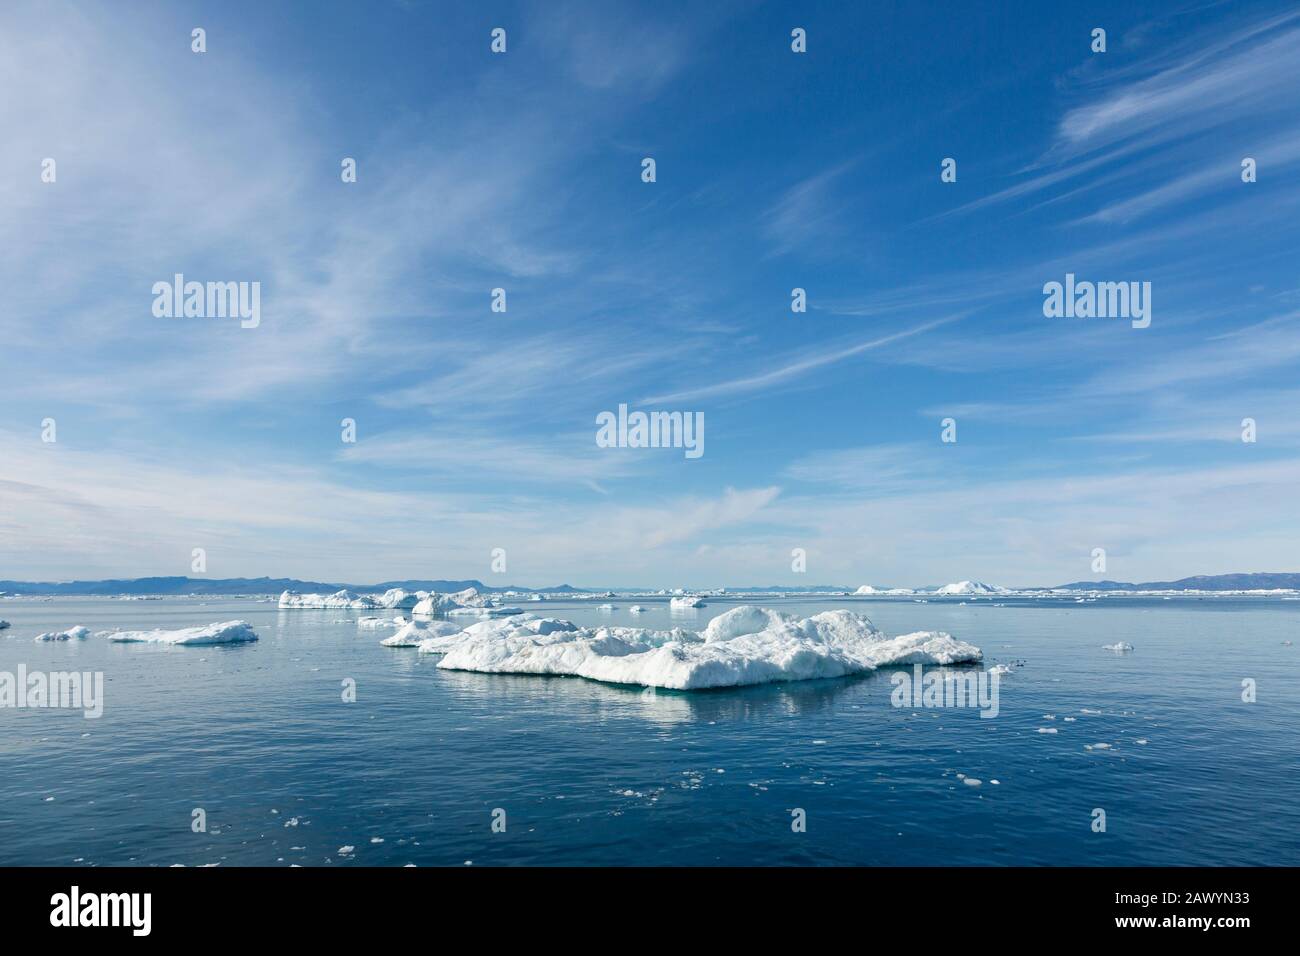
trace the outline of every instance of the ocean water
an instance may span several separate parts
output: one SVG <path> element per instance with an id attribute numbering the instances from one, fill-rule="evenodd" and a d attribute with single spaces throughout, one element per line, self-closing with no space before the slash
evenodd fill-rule
<path id="1" fill-rule="evenodd" d="M 78 711 L 0 709 L 0 865 L 613 865 L 1300 864 L 1299 649 L 1300 602 L 1261 598 L 941 601 L 763 598 L 753 602 L 803 615 L 842 606 L 859 610 L 890 635 L 920 629 L 945 630 L 984 649 L 986 664 L 1012 664 L 1000 686 L 999 717 L 983 720 L 976 709 L 893 708 L 889 670 L 861 677 L 701 692 L 656 692 L 565 677 L 500 676 L 437 670 L 435 657 L 378 646 L 389 631 L 358 630 L 355 611 L 281 611 L 265 600 L 0 600 L 0 671 L 103 671 L 104 716 L 88 720 Z M 227 647 L 118 646 L 101 639 L 35 644 L 34 634 L 84 624 L 93 630 L 191 626 L 247 619 L 262 637 L 256 644 Z M 595 602 L 549 601 L 526 609 L 579 622 L 698 627 L 738 602 L 715 599 L 698 611 L 672 612 L 664 601 L 636 598 L 602 613 Z M 1257 702 L 1242 702 L 1242 680 L 1256 681 Z M 194 809 L 206 812 L 207 833 L 192 832 Z M 344 703 L 341 683 L 355 680 L 357 701 Z M 1092 832 L 1097 808 L 1106 811 L 1106 832 Z M 806 833 L 791 829 L 795 809 L 806 814 Z M 1118 640 L 1135 645 L 1130 654 L 1102 650 Z M 492 831 L 495 810 L 504 810 L 505 832 Z M 642 616 L 625 613 L 633 602 L 651 608 Z"/>

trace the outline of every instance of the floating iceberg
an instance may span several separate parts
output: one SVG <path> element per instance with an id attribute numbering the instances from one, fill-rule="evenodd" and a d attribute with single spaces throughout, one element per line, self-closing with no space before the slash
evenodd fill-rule
<path id="1" fill-rule="evenodd" d="M 804 619 L 757 607 L 741 605 L 713 619 L 701 633 L 678 628 L 662 631 L 628 627 L 580 627 L 569 622 L 525 616 L 503 621 L 483 621 L 455 634 L 422 642 L 420 650 L 445 654 L 438 668 L 495 673 L 572 675 L 612 683 L 685 690 L 838 677 L 896 664 L 950 664 L 980 661 L 980 649 L 941 632 L 919 632 L 888 639 L 865 617 L 846 610 L 827 611 Z"/>
<path id="2" fill-rule="evenodd" d="M 424 641 L 434 638 L 461 633 L 462 629 L 460 625 L 447 621 L 438 621 L 420 622 L 412 621 L 406 623 L 394 634 L 380 641 L 381 646 L 392 647 L 418 647 Z"/>
<path id="3" fill-rule="evenodd" d="M 628 608 L 629 613 L 637 614 L 644 613 L 647 609 L 639 605 L 634 605 Z"/>
<path id="4" fill-rule="evenodd" d="M 484 607 L 497 602 L 492 597 L 482 594 L 473 586 L 446 596 L 459 607 Z"/>
<path id="5" fill-rule="evenodd" d="M 341 590 L 329 595 L 307 594 L 286 590 L 281 595 L 277 606 L 282 609 L 294 608 L 311 609 L 409 609 L 415 607 L 421 596 L 399 588 L 389 590 L 380 595 L 358 596 L 345 589 Z"/>
<path id="6" fill-rule="evenodd" d="M 1134 645 L 1122 641 L 1114 644 L 1103 645 L 1101 649 L 1112 651 L 1118 653 L 1124 653 L 1134 651 Z"/>
<path id="7" fill-rule="evenodd" d="M 36 642 L 42 642 L 61 641 L 85 639 L 90 635 L 89 629 L 84 626 L 75 626 L 61 632 L 47 632 L 39 635 L 33 640 Z"/>
<path id="8" fill-rule="evenodd" d="M 422 616 L 431 616 L 437 613 L 457 608 L 462 606 L 448 595 L 443 595 L 435 593 L 428 593 L 414 606 L 412 614 Z"/>
<path id="9" fill-rule="evenodd" d="M 961 581 L 955 583 L 951 583 L 937 589 L 934 593 L 938 595 L 975 595 L 1008 594 L 1008 589 L 974 581 Z"/>
<path id="10" fill-rule="evenodd" d="M 113 632 L 106 635 L 109 642 L 126 643 L 152 643 L 193 646 L 241 643 L 258 641 L 258 637 L 251 625 L 243 621 L 230 621 L 201 627 L 193 627 L 176 630 L 126 631 Z"/>
<path id="11" fill-rule="evenodd" d="M 677 609 L 691 609 L 704 607 L 705 604 L 702 598 L 698 596 L 690 595 L 691 596 L 675 597 L 670 600 L 670 607 Z"/>

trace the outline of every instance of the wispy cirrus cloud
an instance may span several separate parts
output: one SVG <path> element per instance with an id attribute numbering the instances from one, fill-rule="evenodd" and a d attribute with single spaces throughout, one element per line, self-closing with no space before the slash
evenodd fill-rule
<path id="1" fill-rule="evenodd" d="M 665 404 L 677 401 L 725 397 L 754 392 L 760 392 L 796 381 L 814 371 L 917 335 L 959 320 L 961 315 L 953 315 L 864 341 L 811 351 L 799 358 L 747 376 L 733 378 L 698 387 L 646 398 L 641 401 L 646 404 Z"/>

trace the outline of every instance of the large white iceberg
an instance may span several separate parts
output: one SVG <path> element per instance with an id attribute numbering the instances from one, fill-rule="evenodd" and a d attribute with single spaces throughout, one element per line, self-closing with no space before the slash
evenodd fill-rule
<path id="1" fill-rule="evenodd" d="M 446 596 L 459 607 L 484 607 L 496 602 L 491 596 L 482 594 L 473 586 Z"/>
<path id="2" fill-rule="evenodd" d="M 420 651 L 446 654 L 437 666 L 446 669 L 498 673 L 573 675 L 613 683 L 686 690 L 845 676 L 895 664 L 950 664 L 980 661 L 981 649 L 940 632 L 918 632 L 888 639 L 864 616 L 845 610 L 828 611 L 803 619 L 757 607 L 741 605 L 713 619 L 701 633 L 678 628 L 664 631 L 627 627 L 580 627 L 570 622 L 525 615 L 508 620 L 482 621 L 457 634 L 422 641 Z"/>
<path id="3" fill-rule="evenodd" d="M 414 607 L 412 612 L 414 615 L 429 616 L 461 607 L 462 606 L 449 595 L 434 593 L 427 593 Z"/>
<path id="4" fill-rule="evenodd" d="M 364 610 L 385 609 L 407 609 L 414 608 L 421 598 L 421 594 L 409 592 L 403 589 L 396 588 L 387 590 L 383 594 L 359 596 L 350 591 L 343 589 L 329 595 L 315 594 L 308 594 L 287 590 L 281 594 L 278 605 L 282 609 L 294 608 L 311 609 L 360 609 Z"/>
<path id="5" fill-rule="evenodd" d="M 976 581 L 961 581 L 959 582 L 951 583 L 937 589 L 934 593 L 938 595 L 971 595 L 1004 594 L 1009 593 L 1006 588 L 990 585 Z"/>
<path id="6" fill-rule="evenodd" d="M 257 641 L 258 637 L 251 625 L 243 621 L 230 621 L 201 627 L 194 627 L 175 630 L 127 631 L 112 632 L 105 635 L 110 642 L 127 643 L 154 643 L 191 646 L 242 643 Z"/>

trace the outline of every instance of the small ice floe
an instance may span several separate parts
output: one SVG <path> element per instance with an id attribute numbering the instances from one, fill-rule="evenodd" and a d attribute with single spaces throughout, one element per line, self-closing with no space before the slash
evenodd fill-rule
<path id="1" fill-rule="evenodd" d="M 89 628 L 83 626 L 74 626 L 64 631 L 58 632 L 47 632 L 39 635 L 33 640 L 36 642 L 44 642 L 78 640 L 87 638 L 90 634 Z"/>
<path id="2" fill-rule="evenodd" d="M 336 854 L 341 857 L 351 857 L 355 852 L 355 846 L 351 845 L 346 845 L 339 848 Z"/>
<path id="3" fill-rule="evenodd" d="M 1103 714 L 1101 710 L 1086 708 L 1081 708 L 1080 713 L 1091 715 L 1099 715 Z"/>
<path id="4" fill-rule="evenodd" d="M 201 627 L 194 627 L 175 630 L 128 631 L 111 632 L 106 635 L 109 642 L 122 643 L 150 643 L 187 646 L 196 646 L 255 642 L 259 638 L 249 623 L 242 621 L 230 621 Z"/>
<path id="5" fill-rule="evenodd" d="M 999 664 L 992 667 L 987 671 L 991 674 L 995 674 L 1000 676 L 1004 676 L 1010 674 L 1013 668 L 1005 664 Z"/>
<path id="6" fill-rule="evenodd" d="M 385 842 L 385 838 L 379 837 L 373 837 L 369 840 L 371 844 L 382 844 Z"/>
<path id="7" fill-rule="evenodd" d="M 1054 734 L 1058 733 L 1058 729 L 1054 727 L 1041 727 L 1037 729 L 1037 733 L 1044 734 Z"/>
<path id="8" fill-rule="evenodd" d="M 1102 646 L 1102 649 L 1118 653 L 1126 653 L 1134 650 L 1134 646 L 1126 642 L 1121 641 L 1116 643 Z"/>
<path id="9" fill-rule="evenodd" d="M 1077 721 L 1077 717 L 1067 716 L 1062 719 L 1066 722 L 1073 722 Z"/>
<path id="10" fill-rule="evenodd" d="M 964 777 L 963 783 L 968 786 L 977 787 L 982 785 L 983 781 L 977 778 L 969 777 Z"/>
<path id="11" fill-rule="evenodd" d="M 1098 743 L 1085 745 L 1085 749 L 1090 751 L 1097 750 L 1109 750 L 1114 748 L 1111 744 L 1102 742 L 1104 743 Z"/>
<path id="12" fill-rule="evenodd" d="M 645 612 L 647 609 L 639 605 L 634 605 L 628 608 L 629 613 L 637 614 Z"/>
<path id="13" fill-rule="evenodd" d="M 1281 642 L 1282 646 L 1292 646 L 1293 642 L 1289 640 Z M 7 625 L 7 622 L 0 622 L 0 629 Z"/>
<path id="14" fill-rule="evenodd" d="M 599 606 L 599 610 L 606 611 L 611 611 L 617 608 L 615 605 L 608 603 Z"/>
<path id="15" fill-rule="evenodd" d="M 670 600 L 670 607 L 676 609 L 687 609 L 700 608 L 706 606 L 702 597 L 691 595 L 675 597 Z"/>
<path id="16" fill-rule="evenodd" d="M 1134 742 L 1139 745 L 1144 745 L 1148 744 L 1148 740 L 1145 738 L 1137 738 Z"/>
<path id="17" fill-rule="evenodd" d="M 1000 785 L 1000 781 L 997 779 L 990 779 L 989 783 L 992 785 Z"/>

